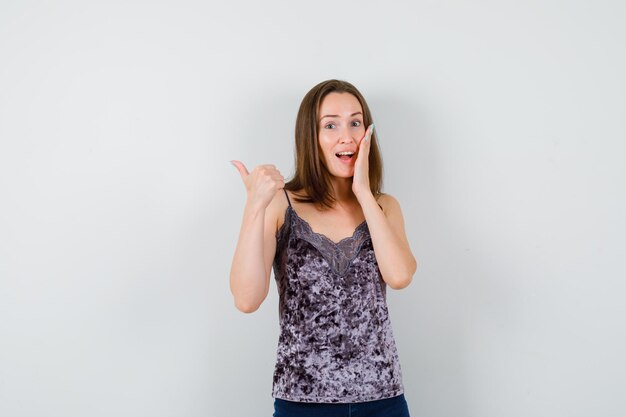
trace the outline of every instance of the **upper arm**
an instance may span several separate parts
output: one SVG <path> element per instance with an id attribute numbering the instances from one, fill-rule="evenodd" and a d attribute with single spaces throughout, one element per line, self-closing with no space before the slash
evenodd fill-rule
<path id="1" fill-rule="evenodd" d="M 264 224 L 264 243 L 263 248 L 264 256 L 265 278 L 265 297 L 269 290 L 269 286 L 273 262 L 275 256 L 277 244 L 276 235 L 278 228 L 278 224 L 279 216 L 284 215 L 283 200 L 287 201 L 285 196 L 284 198 L 284 192 L 282 189 L 277 191 L 274 197 L 266 209 Z"/>
<path id="2" fill-rule="evenodd" d="M 383 209 L 383 211 L 394 233 L 400 238 L 403 243 L 409 247 L 409 243 L 406 234 L 403 214 L 398 200 L 390 194 L 384 194 L 379 200 Z"/>

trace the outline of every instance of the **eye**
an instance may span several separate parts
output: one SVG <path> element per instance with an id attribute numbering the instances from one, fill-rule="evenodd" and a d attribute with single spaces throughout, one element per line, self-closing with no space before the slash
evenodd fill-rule
<path id="1" fill-rule="evenodd" d="M 355 121 L 353 121 L 353 125 L 354 127 L 358 127 L 361 126 L 361 122 L 357 120 Z"/>
<path id="2" fill-rule="evenodd" d="M 329 123 L 324 126 L 326 129 L 329 129 L 329 126 L 335 126 L 335 124 L 333 123 Z"/>

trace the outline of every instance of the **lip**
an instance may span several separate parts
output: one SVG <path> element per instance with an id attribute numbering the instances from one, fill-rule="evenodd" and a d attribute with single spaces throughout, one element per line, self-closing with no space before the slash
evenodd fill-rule
<path id="1" fill-rule="evenodd" d="M 354 161 L 355 161 L 357 156 L 356 153 L 350 159 L 346 160 L 342 160 L 342 159 L 335 156 L 336 159 L 341 163 L 345 165 L 353 165 Z"/>

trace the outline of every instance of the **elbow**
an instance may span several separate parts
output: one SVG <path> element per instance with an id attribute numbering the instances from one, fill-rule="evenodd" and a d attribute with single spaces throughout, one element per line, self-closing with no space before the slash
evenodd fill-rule
<path id="1" fill-rule="evenodd" d="M 391 289 L 398 290 L 403 289 L 409 286 L 412 280 L 417 268 L 417 263 L 414 258 L 409 270 L 404 273 L 396 275 L 394 279 L 389 280 L 387 283 Z"/>
<path id="2" fill-rule="evenodd" d="M 266 294 L 243 294 L 233 294 L 234 298 L 234 304 L 237 309 L 242 312 L 248 314 L 252 313 L 258 310 L 265 298 Z"/>
<path id="3" fill-rule="evenodd" d="M 261 304 L 248 302 L 240 299 L 235 299 L 235 307 L 240 311 L 244 313 L 249 314 L 254 312 L 257 311 Z"/>
<path id="4" fill-rule="evenodd" d="M 389 287 L 395 290 L 398 290 L 406 288 L 411 282 L 412 280 L 412 276 L 408 276 L 408 277 L 392 280 L 388 283 Z"/>
<path id="5" fill-rule="evenodd" d="M 244 313 L 252 313 L 258 310 L 267 295 L 267 289 L 264 294 L 259 292 L 259 289 L 251 288 L 247 288 L 240 285 L 235 285 L 236 281 L 231 273 L 231 284 L 230 288 L 234 303 L 236 309 Z"/>

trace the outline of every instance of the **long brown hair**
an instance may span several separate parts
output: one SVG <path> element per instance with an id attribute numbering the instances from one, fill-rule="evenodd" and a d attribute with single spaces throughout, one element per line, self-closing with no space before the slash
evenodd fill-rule
<path id="1" fill-rule="evenodd" d="M 363 121 L 366 128 L 372 123 L 372 117 L 368 105 L 361 93 L 352 84 L 341 80 L 331 79 L 320 83 L 315 86 L 306 94 L 301 103 L 296 120 L 295 133 L 295 173 L 292 179 L 286 183 L 284 188 L 290 191 L 297 191 L 301 190 L 307 195 L 294 197 L 295 201 L 316 203 L 331 209 L 336 199 L 331 193 L 332 188 L 331 175 L 321 154 L 318 138 L 318 126 L 320 106 L 325 96 L 332 92 L 349 93 L 356 97 L 363 110 Z M 375 198 L 381 195 L 383 171 L 382 159 L 377 143 L 377 135 L 376 130 L 372 135 L 369 156 L 369 174 L 370 188 Z"/>

